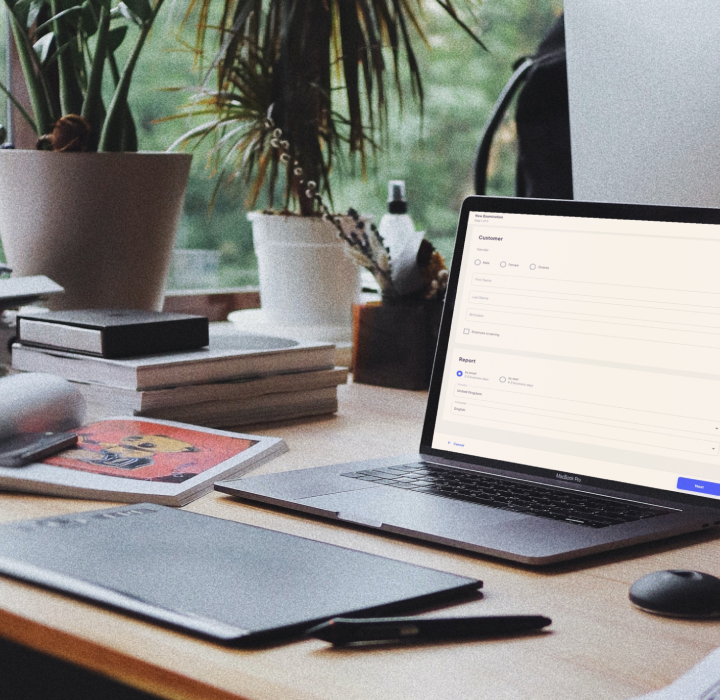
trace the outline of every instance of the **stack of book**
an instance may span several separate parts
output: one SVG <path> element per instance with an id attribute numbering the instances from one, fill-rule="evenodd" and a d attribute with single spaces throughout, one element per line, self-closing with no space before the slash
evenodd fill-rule
<path id="1" fill-rule="evenodd" d="M 5 374 L 11 363 L 10 346 L 16 335 L 16 321 L 17 309 L 25 305 L 31 304 L 62 292 L 63 288 L 45 276 L 41 275 L 9 278 L 2 277 L 9 273 L 11 269 L 0 263 L 0 376 Z"/>
<path id="2" fill-rule="evenodd" d="M 13 345 L 12 366 L 14 370 L 43 372 L 60 376 L 74 383 L 86 398 L 90 415 L 146 416 L 215 428 L 230 427 L 332 413 L 337 410 L 337 385 L 347 382 L 347 369 L 334 367 L 334 346 L 329 343 L 304 343 L 288 339 L 239 333 L 224 325 L 208 327 L 206 318 L 188 315 L 116 311 L 65 311 L 18 318 L 18 342 Z"/>

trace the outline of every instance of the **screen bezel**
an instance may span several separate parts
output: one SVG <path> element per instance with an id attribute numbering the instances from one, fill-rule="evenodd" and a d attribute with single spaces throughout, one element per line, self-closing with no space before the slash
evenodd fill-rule
<path id="1" fill-rule="evenodd" d="M 565 488 L 574 488 L 565 481 L 558 479 L 554 470 L 436 449 L 432 445 L 448 348 L 469 216 L 476 212 L 555 216 L 720 225 L 720 209 L 632 204 L 483 196 L 470 196 L 465 199 L 460 213 L 448 283 L 436 349 L 420 447 L 422 455 L 515 473 L 519 475 L 541 477 Z M 683 504 L 689 504 L 720 509 L 720 499 L 636 485 L 577 474 L 581 481 L 579 488 L 590 486 Z"/>

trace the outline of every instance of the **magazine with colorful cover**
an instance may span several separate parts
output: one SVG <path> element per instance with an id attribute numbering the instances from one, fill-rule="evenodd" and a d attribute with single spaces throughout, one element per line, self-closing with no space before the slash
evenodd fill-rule
<path id="1" fill-rule="evenodd" d="M 286 451 L 287 447 L 281 438 L 248 435 L 153 418 L 113 417 L 83 425 L 84 401 L 79 391 L 67 381 L 50 375 L 28 374 L 0 378 L 0 441 L 22 433 L 67 431 L 78 435 L 77 444 L 42 460 L 21 466 L 0 467 L 0 489 L 42 494 L 134 503 L 146 501 L 179 507 L 210 491 L 217 480 L 236 478 Z"/>
<path id="2" fill-rule="evenodd" d="M 210 491 L 216 480 L 237 477 L 286 451 L 287 447 L 282 439 L 234 433 L 156 419 L 113 418 L 91 423 L 74 431 L 78 436 L 78 444 L 42 461 L 20 467 L 0 468 L 0 489 L 121 502 L 152 502 L 165 505 L 181 506 Z"/>

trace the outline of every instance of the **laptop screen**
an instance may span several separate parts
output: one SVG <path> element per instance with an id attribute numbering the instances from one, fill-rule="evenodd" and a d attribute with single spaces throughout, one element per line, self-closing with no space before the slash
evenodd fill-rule
<path id="1" fill-rule="evenodd" d="M 720 214 L 714 210 L 473 197 L 466 201 L 461 217 L 423 440 L 425 452 L 506 469 L 519 469 L 568 483 L 612 482 L 720 499 Z"/>

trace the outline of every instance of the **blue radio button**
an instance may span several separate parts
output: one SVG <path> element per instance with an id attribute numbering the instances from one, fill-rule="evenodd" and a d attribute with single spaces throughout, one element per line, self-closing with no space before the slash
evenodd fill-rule
<path id="1" fill-rule="evenodd" d="M 687 478 L 679 477 L 677 483 L 677 488 L 682 490 L 713 495 L 720 496 L 720 483 L 710 482 Z"/>

